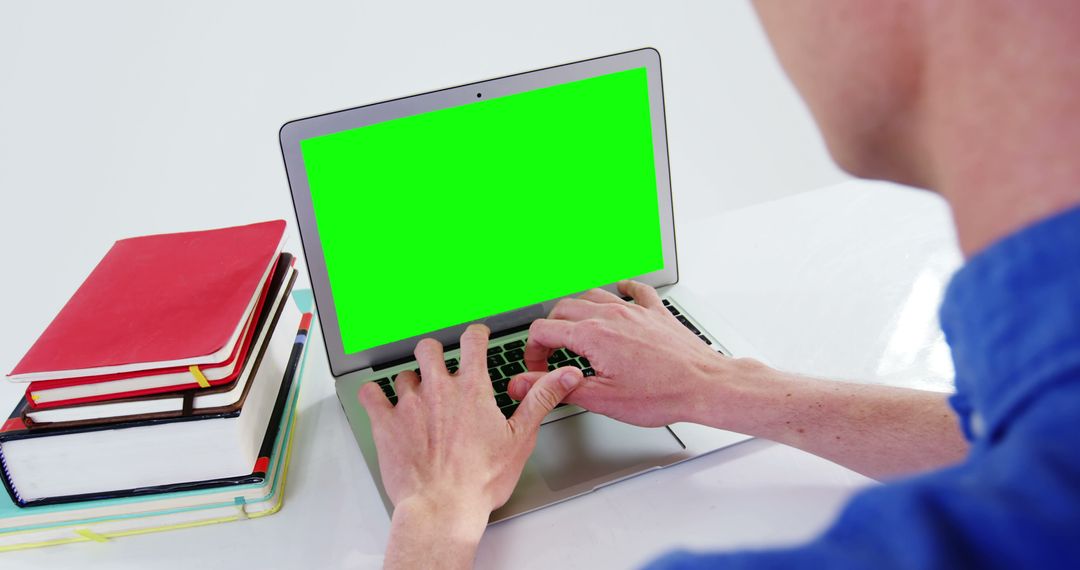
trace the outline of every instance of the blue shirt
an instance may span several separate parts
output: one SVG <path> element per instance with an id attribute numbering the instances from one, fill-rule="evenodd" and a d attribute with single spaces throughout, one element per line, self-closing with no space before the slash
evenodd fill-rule
<path id="1" fill-rule="evenodd" d="M 802 547 L 771 551 L 700 555 L 675 551 L 652 564 L 649 568 L 762 568 L 785 567 L 828 568 L 1080 568 L 1080 207 L 1055 216 L 1001 240 L 971 259 L 952 279 L 939 314 L 952 353 L 956 370 L 956 393 L 951 400 L 972 447 L 966 461 L 956 466 L 867 490 L 856 496 L 824 535 Z"/>

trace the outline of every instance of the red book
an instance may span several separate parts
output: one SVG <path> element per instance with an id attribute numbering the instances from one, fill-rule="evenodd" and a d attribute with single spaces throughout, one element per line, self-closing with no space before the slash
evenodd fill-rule
<path id="1" fill-rule="evenodd" d="M 224 363 L 233 355 L 279 254 L 284 236 L 285 221 L 279 220 L 207 231 L 162 234 L 117 241 L 8 376 L 10 380 L 21 382 L 99 376 L 182 366 L 198 366 Z"/>
<path id="2" fill-rule="evenodd" d="M 75 405 L 194 389 L 226 388 L 239 377 L 249 358 L 254 357 L 253 351 L 257 350 L 255 338 L 264 333 L 269 335 L 269 318 L 279 304 L 286 287 L 285 279 L 293 270 L 295 259 L 291 254 L 282 253 L 279 257 L 274 271 L 261 289 L 260 297 L 233 352 L 225 362 L 194 367 L 178 367 L 94 376 L 30 382 L 26 392 L 28 408 L 35 411 L 48 408 L 66 407 Z"/>

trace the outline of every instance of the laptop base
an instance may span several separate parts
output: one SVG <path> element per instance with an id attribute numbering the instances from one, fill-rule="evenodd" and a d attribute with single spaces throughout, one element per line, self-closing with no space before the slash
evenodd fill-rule
<path id="1" fill-rule="evenodd" d="M 545 418 L 534 450 L 511 497 L 505 505 L 493 512 L 489 522 L 494 523 L 581 495 L 628 478 L 671 465 L 750 439 L 744 435 L 693 424 L 680 423 L 658 428 L 644 428 L 630 425 L 568 405 L 555 410 Z M 404 363 L 391 369 L 358 371 L 338 378 L 336 384 L 337 396 L 389 514 L 394 507 L 385 493 L 368 416 L 358 401 L 357 392 L 364 383 L 413 367 L 415 363 Z M 722 353 L 727 351 L 670 298 L 667 303 L 674 307 Z M 446 358 L 456 357 L 456 351 L 447 351 Z M 506 342 L 509 337 L 501 337 L 494 342 Z M 514 335 L 524 337 L 526 330 Z"/>

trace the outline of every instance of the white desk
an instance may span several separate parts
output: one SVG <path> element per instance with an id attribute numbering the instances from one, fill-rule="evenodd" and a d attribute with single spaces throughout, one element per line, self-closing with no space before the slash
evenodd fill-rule
<path id="1" fill-rule="evenodd" d="M 821 375 L 944 389 L 952 383 L 950 363 L 936 325 L 936 305 L 944 284 L 959 259 L 944 205 L 936 197 L 881 185 L 853 182 L 718 215 L 679 230 L 682 287 L 695 298 L 700 320 L 733 326 L 774 365 Z M 484 537 L 477 561 L 478 568 L 631 567 L 676 545 L 713 549 L 780 545 L 806 540 L 822 530 L 852 492 L 871 481 L 826 461 L 767 441 L 753 441 L 672 468 L 654 472 L 492 527 Z M 275 568 L 377 568 L 387 539 L 388 519 L 339 408 L 320 344 L 315 344 L 304 382 L 296 448 L 283 511 L 269 518 L 124 539 L 105 544 L 79 544 L 0 555 L 5 567 L 62 568 L 78 564 L 83 568 L 235 568 L 239 566 Z M 7 386 L 0 394 L 2 404 L 13 403 L 18 394 Z"/>

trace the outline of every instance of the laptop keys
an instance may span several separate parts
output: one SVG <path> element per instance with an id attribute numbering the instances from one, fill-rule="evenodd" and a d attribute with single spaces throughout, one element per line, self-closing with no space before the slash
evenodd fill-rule
<path id="1" fill-rule="evenodd" d="M 508 395 L 507 391 L 511 377 L 526 371 L 523 361 L 525 340 L 516 340 L 487 347 L 487 367 L 496 403 L 504 417 L 510 418 L 520 404 Z M 597 374 L 588 360 L 569 349 L 564 348 L 553 351 L 548 360 L 548 371 L 569 365 L 581 369 L 584 377 L 593 377 Z M 673 305 L 665 298 L 662 303 L 681 323 L 707 345 L 712 345 L 711 341 Z M 393 384 L 397 375 L 374 380 L 380 387 L 391 403 L 396 405 L 398 401 Z M 449 373 L 456 373 L 461 365 L 457 358 L 449 358 L 444 361 Z M 567 405 L 559 404 L 557 408 Z"/>
<path id="2" fill-rule="evenodd" d="M 713 343 L 695 326 L 684 316 L 680 312 L 677 308 L 672 305 L 667 299 L 663 299 L 663 304 L 677 319 L 682 324 L 702 341 L 706 344 L 711 346 Z"/>
<path id="3" fill-rule="evenodd" d="M 512 362 L 499 368 L 505 376 L 511 376 L 522 373 L 526 371 L 525 367 L 519 362 Z"/>
<path id="4" fill-rule="evenodd" d="M 681 323 L 693 333 L 696 335 L 700 335 L 701 333 L 686 317 L 679 315 L 681 316 L 677 316 L 677 320 Z"/>
<path id="5" fill-rule="evenodd" d="M 525 340 L 516 340 L 487 347 L 487 368 L 499 408 L 509 418 L 519 404 L 509 397 L 506 392 L 511 377 L 526 371 L 523 360 L 524 354 Z M 585 377 L 593 377 L 597 374 L 588 360 L 569 349 L 563 348 L 554 351 L 548 359 L 547 369 L 551 371 L 561 367 L 572 366 L 579 368 Z M 668 300 L 663 298 L 663 304 L 677 319 L 683 325 L 707 345 L 714 344 Z M 398 399 L 393 387 L 394 377 L 375 380 L 391 402 L 396 404 Z M 460 363 L 456 357 L 444 360 L 450 374 L 459 371 Z"/>
<path id="6" fill-rule="evenodd" d="M 491 356 L 497 356 L 497 360 L 489 357 L 489 363 L 500 362 L 488 369 L 496 402 L 502 414 L 508 419 L 512 416 L 519 404 L 507 394 L 509 383 L 512 376 L 526 371 L 522 362 L 523 352 L 520 348 L 512 349 L 501 353 L 497 351 Z M 582 369 L 584 376 L 594 376 L 595 372 L 589 366 L 587 359 L 576 355 L 572 356 L 573 352 L 560 350 L 555 352 L 549 364 L 549 369 L 564 366 L 576 366 Z M 397 379 L 397 375 L 374 380 L 393 405 L 397 404 L 398 400 L 393 383 Z M 460 363 L 455 357 L 445 361 L 449 372 L 453 373 L 457 371 Z M 556 407 L 561 407 L 566 404 L 560 404 Z"/>
<path id="7" fill-rule="evenodd" d="M 513 341 L 501 346 L 492 346 L 487 349 L 487 363 L 488 371 L 496 398 L 496 402 L 504 416 L 508 418 L 513 414 L 519 404 L 506 393 L 511 376 L 527 371 L 522 362 L 524 355 L 524 341 Z M 398 398 L 395 392 L 393 384 L 398 375 L 374 380 L 380 387 L 391 403 L 396 405 Z M 460 361 L 456 358 L 449 358 L 444 360 L 448 371 L 452 374 L 457 372 L 460 367 Z M 413 369 L 418 375 L 420 369 Z"/>

